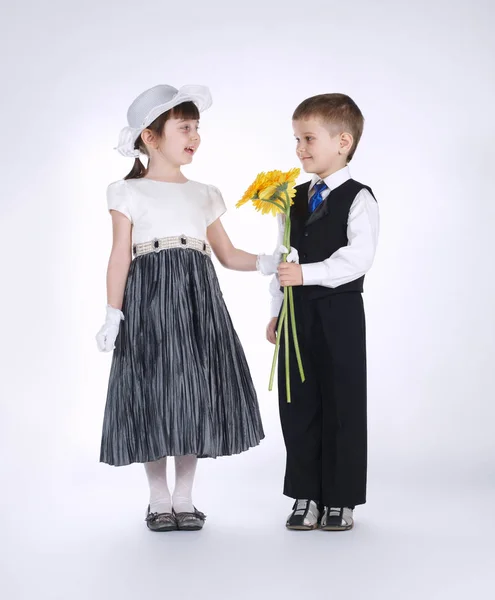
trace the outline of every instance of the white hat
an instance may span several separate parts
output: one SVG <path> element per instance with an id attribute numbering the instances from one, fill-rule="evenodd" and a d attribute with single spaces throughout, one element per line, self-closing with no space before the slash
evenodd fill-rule
<path id="1" fill-rule="evenodd" d="M 192 101 L 201 113 L 211 106 L 212 101 L 210 91 L 206 86 L 196 85 L 185 85 L 178 90 L 172 86 L 163 84 L 156 86 L 145 91 L 136 98 L 128 109 L 127 118 L 129 126 L 123 128 L 120 133 L 118 145 L 115 149 L 119 151 L 125 157 L 136 157 L 140 156 L 140 151 L 134 148 L 135 143 L 141 132 L 149 126 L 160 115 L 183 102 Z"/>

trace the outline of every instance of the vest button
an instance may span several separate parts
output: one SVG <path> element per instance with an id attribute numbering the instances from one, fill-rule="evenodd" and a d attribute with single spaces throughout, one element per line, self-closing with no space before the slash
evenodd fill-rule
<path id="1" fill-rule="evenodd" d="M 303 258 L 307 258 L 307 254 L 305 252 L 303 255 Z"/>
<path id="2" fill-rule="evenodd" d="M 307 237 L 309 236 L 309 234 L 306 230 L 306 232 L 304 232 L 304 236 Z"/>

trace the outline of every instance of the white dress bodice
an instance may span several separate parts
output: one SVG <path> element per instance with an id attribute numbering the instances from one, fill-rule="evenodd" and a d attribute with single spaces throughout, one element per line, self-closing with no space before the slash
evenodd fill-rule
<path id="1" fill-rule="evenodd" d="M 132 223 L 132 243 L 136 244 L 150 241 L 159 238 L 184 235 L 206 241 L 206 228 L 227 210 L 220 191 L 216 187 L 190 180 L 184 183 L 171 183 L 142 178 L 140 179 L 120 180 L 109 185 L 107 189 L 107 199 L 108 209 L 118 211 L 125 215 Z"/>

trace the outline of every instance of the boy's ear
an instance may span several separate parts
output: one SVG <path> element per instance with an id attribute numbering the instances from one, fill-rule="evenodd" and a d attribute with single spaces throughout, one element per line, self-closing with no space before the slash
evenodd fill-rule
<path id="1" fill-rule="evenodd" d="M 345 155 L 349 154 L 352 148 L 353 144 L 353 137 L 349 132 L 345 132 L 341 134 L 339 144 L 339 154 Z"/>

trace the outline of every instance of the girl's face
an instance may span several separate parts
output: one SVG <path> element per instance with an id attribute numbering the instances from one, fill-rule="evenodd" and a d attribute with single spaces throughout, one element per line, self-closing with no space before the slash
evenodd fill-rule
<path id="1" fill-rule="evenodd" d="M 201 141 L 199 133 L 199 121 L 192 119 L 171 118 L 166 121 L 161 138 L 157 140 L 158 147 L 156 149 L 167 161 L 173 165 L 179 167 L 191 163 Z"/>

